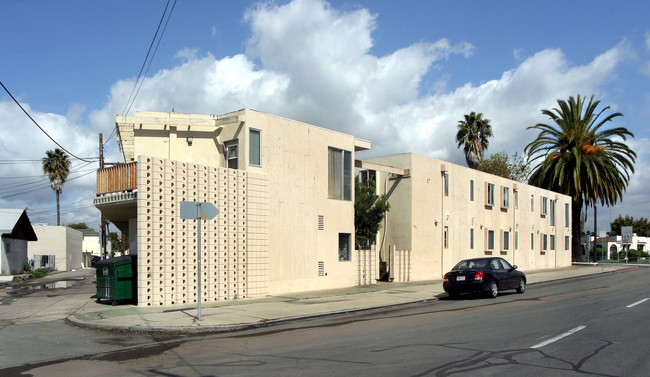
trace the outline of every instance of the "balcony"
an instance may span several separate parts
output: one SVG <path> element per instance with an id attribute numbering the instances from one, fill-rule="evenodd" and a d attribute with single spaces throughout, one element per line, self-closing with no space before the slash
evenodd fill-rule
<path id="1" fill-rule="evenodd" d="M 132 162 L 109 167 L 110 168 L 99 169 L 97 173 L 97 196 L 102 196 L 107 194 L 116 193 L 129 192 L 134 191 L 137 187 L 137 162 Z"/>
<path id="2" fill-rule="evenodd" d="M 101 212 L 103 217 L 115 225 L 123 232 L 128 231 L 129 219 L 137 218 L 137 162 L 117 165 L 98 170 L 97 175 L 97 194 L 94 200 L 94 204 Z"/>

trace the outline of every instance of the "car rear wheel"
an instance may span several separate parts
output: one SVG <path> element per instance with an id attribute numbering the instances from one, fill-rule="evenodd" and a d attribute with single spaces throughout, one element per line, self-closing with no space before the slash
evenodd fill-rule
<path id="1" fill-rule="evenodd" d="M 489 298 L 496 298 L 498 294 L 498 287 L 496 282 L 494 281 L 493 280 L 490 284 L 489 289 L 487 293 Z"/>
<path id="2" fill-rule="evenodd" d="M 516 289 L 517 293 L 522 294 L 525 292 L 526 288 L 526 283 L 524 279 L 522 277 L 519 281 L 518 287 Z"/>

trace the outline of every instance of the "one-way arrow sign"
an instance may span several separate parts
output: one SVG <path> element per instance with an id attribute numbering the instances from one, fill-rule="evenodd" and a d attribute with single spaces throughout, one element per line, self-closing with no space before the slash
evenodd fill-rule
<path id="1" fill-rule="evenodd" d="M 197 241 L 199 254 L 201 250 L 201 220 L 211 220 L 220 212 L 213 204 L 206 202 L 198 202 L 180 201 L 180 211 L 181 219 L 198 220 L 198 234 Z M 198 286 L 197 320 L 201 321 L 201 307 L 202 295 L 201 288 L 202 284 L 201 273 L 201 255 L 197 258 Z"/>
<path id="2" fill-rule="evenodd" d="M 218 213 L 219 215 L 219 211 L 212 203 L 204 202 L 200 202 L 180 201 L 180 211 L 181 219 L 197 219 L 210 220 L 214 218 Z"/>

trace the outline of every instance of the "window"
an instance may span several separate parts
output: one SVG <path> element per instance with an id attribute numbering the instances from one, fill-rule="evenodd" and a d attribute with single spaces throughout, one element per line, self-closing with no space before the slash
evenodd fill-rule
<path id="1" fill-rule="evenodd" d="M 548 249 L 548 235 L 546 234 L 542 234 L 542 250 L 545 251 Z"/>
<path id="2" fill-rule="evenodd" d="M 502 244 L 502 250 L 509 250 L 509 245 L 510 239 L 509 241 L 510 233 L 509 231 L 503 231 Z"/>
<path id="3" fill-rule="evenodd" d="M 565 203 L 565 227 L 568 228 L 570 227 L 570 217 L 569 204 L 567 203 Z"/>
<path id="4" fill-rule="evenodd" d="M 227 168 L 234 169 L 238 169 L 238 145 L 235 141 L 234 143 L 226 144 L 226 152 Z"/>
<path id="5" fill-rule="evenodd" d="M 444 228 L 443 241 L 445 250 L 446 249 L 448 248 L 448 241 L 449 231 L 448 226 L 445 226 Z"/>
<path id="6" fill-rule="evenodd" d="M 351 152 L 330 147 L 328 151 L 329 156 L 328 157 L 328 197 L 334 199 L 351 200 L 351 175 L 352 169 Z"/>
<path id="7" fill-rule="evenodd" d="M 534 195 L 531 195 L 530 209 L 532 213 L 534 210 Z"/>
<path id="8" fill-rule="evenodd" d="M 502 187 L 502 198 L 501 208 L 509 208 L 510 200 L 510 194 L 509 187 Z"/>
<path id="9" fill-rule="evenodd" d="M 359 178 L 361 183 L 365 183 L 371 180 L 375 181 L 376 183 L 376 171 L 374 170 L 364 170 L 359 173 Z"/>
<path id="10" fill-rule="evenodd" d="M 256 129 L 249 129 L 249 165 L 256 166 L 261 166 L 261 131 Z"/>
<path id="11" fill-rule="evenodd" d="M 444 172 L 444 196 L 448 197 L 449 195 L 449 176 L 447 172 Z"/>
<path id="12" fill-rule="evenodd" d="M 555 226 L 555 200 L 550 200 L 550 226 Z"/>
<path id="13" fill-rule="evenodd" d="M 474 229 L 472 228 L 470 228 L 470 249 L 474 249 Z"/>
<path id="14" fill-rule="evenodd" d="M 495 241 L 494 239 L 495 233 L 494 235 L 494 230 L 488 230 L 487 233 L 487 249 L 490 250 L 494 250 L 494 245 Z"/>
<path id="15" fill-rule="evenodd" d="M 348 233 L 339 233 L 338 254 L 339 261 L 350 261 L 351 259 L 350 251 L 351 243 L 351 235 Z"/>
<path id="16" fill-rule="evenodd" d="M 514 235 L 515 239 L 515 247 L 514 245 L 515 250 L 518 250 L 519 249 L 518 240 L 518 232 L 516 231 Z"/>
<path id="17" fill-rule="evenodd" d="M 534 233 L 531 233 L 531 250 L 534 250 Z"/>
<path id="18" fill-rule="evenodd" d="M 541 209 L 540 207 L 541 214 L 542 216 L 546 216 L 548 213 L 548 198 L 546 197 L 542 197 L 541 200 Z"/>
<path id="19" fill-rule="evenodd" d="M 491 206 L 495 205 L 494 204 L 495 195 L 494 191 L 495 189 L 495 185 L 491 183 L 487 183 L 486 188 L 487 186 L 486 195 L 486 205 Z"/>
<path id="20" fill-rule="evenodd" d="M 555 235 L 550 235 L 550 250 L 555 250 Z"/>
<path id="21" fill-rule="evenodd" d="M 570 248 L 570 238 L 569 236 L 565 236 L 565 250 L 569 250 Z"/>
<path id="22" fill-rule="evenodd" d="M 470 201 L 474 201 L 474 180 L 470 180 Z"/>

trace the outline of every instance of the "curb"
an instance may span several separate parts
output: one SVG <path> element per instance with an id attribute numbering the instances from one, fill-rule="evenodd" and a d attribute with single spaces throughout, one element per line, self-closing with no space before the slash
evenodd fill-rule
<path id="1" fill-rule="evenodd" d="M 439 300 L 435 296 L 428 299 L 420 299 L 385 305 L 378 305 L 369 307 L 349 309 L 327 312 L 268 320 L 251 323 L 227 325 L 200 326 L 194 327 L 185 326 L 179 327 L 152 327 L 144 328 L 140 326 L 130 326 L 106 325 L 81 321 L 75 315 L 71 315 L 65 318 L 65 322 L 74 326 L 104 331 L 116 331 L 150 333 L 189 334 L 209 334 L 234 332 L 252 329 L 269 327 L 289 323 L 304 321 L 332 316 L 357 313 L 367 311 L 401 306 L 418 303 L 424 303 Z"/>

